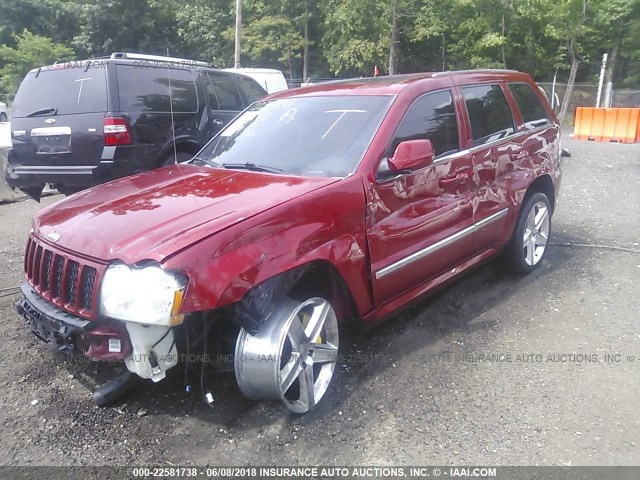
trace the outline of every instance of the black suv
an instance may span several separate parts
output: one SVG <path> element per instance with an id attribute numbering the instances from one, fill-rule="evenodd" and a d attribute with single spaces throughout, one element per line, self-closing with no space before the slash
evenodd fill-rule
<path id="1" fill-rule="evenodd" d="M 60 63 L 30 71 L 21 84 L 12 107 L 12 148 L 9 152 L 5 177 L 9 186 L 20 188 L 38 201 L 45 183 L 53 184 L 61 193 L 67 194 L 117 178 L 190 158 L 217 132 L 247 106 L 266 95 L 265 90 L 254 80 L 244 75 L 208 68 L 205 63 L 173 58 L 123 53 L 114 53 L 108 58 Z"/>

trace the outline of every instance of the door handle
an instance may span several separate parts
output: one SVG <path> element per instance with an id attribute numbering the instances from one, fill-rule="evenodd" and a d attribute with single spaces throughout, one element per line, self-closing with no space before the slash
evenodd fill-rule
<path id="1" fill-rule="evenodd" d="M 214 119 L 213 118 L 212 123 L 217 126 L 222 126 L 224 125 L 224 121 L 218 119 Z"/>
<path id="2" fill-rule="evenodd" d="M 439 180 L 439 186 L 443 188 L 452 186 L 463 183 L 468 179 L 468 175 L 465 173 L 456 174 L 450 175 L 444 177 Z"/>

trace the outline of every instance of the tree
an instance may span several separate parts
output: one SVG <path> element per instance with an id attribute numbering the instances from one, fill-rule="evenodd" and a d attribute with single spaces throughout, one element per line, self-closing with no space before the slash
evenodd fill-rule
<path id="1" fill-rule="evenodd" d="M 28 71 L 36 67 L 50 64 L 62 60 L 70 60 L 76 57 L 73 50 L 63 45 L 54 43 L 51 39 L 33 34 L 26 30 L 21 34 L 13 36 L 16 44 L 16 49 L 6 45 L 0 45 L 0 64 L 4 66 L 0 70 L 0 91 L 15 92 L 20 83 Z"/>

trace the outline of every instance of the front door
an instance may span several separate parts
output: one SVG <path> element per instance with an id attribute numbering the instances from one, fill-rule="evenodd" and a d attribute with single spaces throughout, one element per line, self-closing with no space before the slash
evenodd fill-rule
<path id="1" fill-rule="evenodd" d="M 395 175 L 388 171 L 386 158 L 381 161 L 376 181 L 365 186 L 367 193 L 367 234 L 372 267 L 372 279 L 375 303 L 379 304 L 439 274 L 470 256 L 472 246 L 473 216 L 472 170 L 469 154 L 460 151 L 458 120 L 451 90 L 447 89 L 426 94 L 416 99 L 406 112 L 387 151 L 387 157 L 392 155 L 400 141 L 426 138 L 432 141 L 436 156 L 433 164 L 417 171 Z"/>

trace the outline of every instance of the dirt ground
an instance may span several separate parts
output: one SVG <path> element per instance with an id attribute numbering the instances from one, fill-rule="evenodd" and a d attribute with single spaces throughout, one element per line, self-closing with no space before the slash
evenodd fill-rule
<path id="1" fill-rule="evenodd" d="M 212 376 L 209 382 L 216 398 L 213 410 L 204 405 L 193 377 L 194 394 L 185 394 L 182 369 L 172 369 L 169 380 L 145 386 L 111 408 L 96 408 L 90 392 L 110 376 L 109 367 L 72 361 L 53 354 L 31 334 L 14 309 L 15 295 L 2 295 L 2 289 L 18 285 L 22 278 L 22 258 L 31 216 L 41 207 L 32 200 L 0 206 L 0 334 L 4 347 L 0 355 L 0 465 L 152 464 L 161 465 L 264 465 L 268 464 L 399 465 L 635 465 L 640 464 L 640 375 L 640 254 L 601 248 L 551 246 L 542 268 L 525 279 L 502 273 L 493 263 L 477 269 L 446 289 L 367 334 L 351 335 L 335 382 L 316 412 L 302 417 L 290 415 L 280 403 L 253 403 L 241 397 L 232 374 Z M 553 244 L 580 243 L 640 249 L 640 146 L 566 141 L 574 156 L 565 160 L 562 193 L 553 222 Z M 47 205 L 60 197 L 43 200 Z"/>

